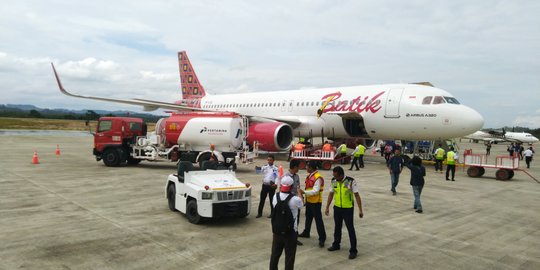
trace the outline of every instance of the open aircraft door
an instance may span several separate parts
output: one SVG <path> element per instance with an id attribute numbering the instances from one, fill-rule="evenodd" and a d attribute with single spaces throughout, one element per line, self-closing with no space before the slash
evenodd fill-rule
<path id="1" fill-rule="evenodd" d="M 398 118 L 400 117 L 399 110 L 401 98 L 402 98 L 403 88 L 399 88 L 397 89 L 390 89 L 387 96 L 385 110 L 385 118 Z"/>

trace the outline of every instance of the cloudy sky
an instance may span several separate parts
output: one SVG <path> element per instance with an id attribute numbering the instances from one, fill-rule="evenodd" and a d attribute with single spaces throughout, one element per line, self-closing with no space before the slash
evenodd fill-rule
<path id="1" fill-rule="evenodd" d="M 72 98 L 63 95 L 57 90 L 49 62 L 57 65 L 65 87 L 74 93 L 122 98 L 142 98 L 167 101 L 179 100 L 179 83 L 176 51 L 186 50 L 206 90 L 215 94 L 403 82 L 429 81 L 451 93 L 463 103 L 477 109 L 485 117 L 485 128 L 516 125 L 540 128 L 540 1 L 432 1 L 428 0 L 392 1 L 173 1 L 66 1 L 16 1 L 6 0 L 0 13 L 0 104 L 31 104 L 45 108 L 94 109 L 122 109 L 137 110 L 137 107 Z"/>

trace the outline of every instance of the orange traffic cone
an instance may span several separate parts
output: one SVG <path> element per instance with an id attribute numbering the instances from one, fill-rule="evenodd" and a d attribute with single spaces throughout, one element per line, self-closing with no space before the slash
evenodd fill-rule
<path id="1" fill-rule="evenodd" d="M 58 143 L 57 146 L 55 153 L 56 155 L 60 155 L 61 154 Z"/>
<path id="2" fill-rule="evenodd" d="M 32 164 L 39 164 L 39 160 L 38 158 L 37 151 L 34 151 L 34 154 L 32 160 Z"/>

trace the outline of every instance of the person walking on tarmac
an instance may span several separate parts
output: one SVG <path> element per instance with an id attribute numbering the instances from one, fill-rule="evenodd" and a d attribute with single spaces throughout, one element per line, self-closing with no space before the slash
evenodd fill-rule
<path id="1" fill-rule="evenodd" d="M 351 164 L 351 166 L 349 170 L 352 170 L 353 166 L 355 166 L 357 171 L 358 169 L 359 171 L 359 167 L 362 168 L 364 167 L 363 157 L 365 152 L 365 147 L 361 144 L 359 143 L 355 149 L 353 153 L 353 160 Z"/>
<path id="2" fill-rule="evenodd" d="M 317 170 L 317 162 L 312 160 L 308 163 L 307 168 L 308 175 L 305 181 L 305 190 L 299 190 L 306 199 L 306 205 L 305 203 L 306 213 L 305 228 L 302 233 L 299 234 L 299 237 L 309 238 L 310 236 L 311 225 L 314 218 L 319 238 L 319 247 L 323 248 L 326 238 L 326 234 L 322 216 L 322 196 L 324 188 L 324 179 Z"/>
<path id="3" fill-rule="evenodd" d="M 338 148 L 337 150 L 340 154 L 341 164 L 346 164 L 345 160 L 347 155 L 347 145 L 344 143 L 342 143 Z"/>
<path id="4" fill-rule="evenodd" d="M 349 255 L 349 259 L 353 259 L 357 257 L 357 242 L 353 219 L 354 219 L 354 206 L 353 193 L 359 209 L 359 217 L 363 218 L 362 204 L 357 185 L 355 180 L 351 177 L 345 176 L 343 168 L 340 165 L 333 168 L 333 175 L 334 177 L 331 182 L 331 187 L 324 215 L 329 216 L 329 208 L 332 201 L 334 201 L 334 220 L 335 224 L 334 237 L 334 241 L 327 251 L 335 251 L 340 249 L 341 237 L 343 221 L 344 221 L 348 231 L 350 243 Z"/>
<path id="5" fill-rule="evenodd" d="M 533 148 L 531 147 L 528 148 L 528 149 L 524 151 L 523 155 L 525 156 L 525 160 L 526 162 L 527 168 L 530 168 L 530 164 L 533 158 L 534 152 Z"/>
<path id="6" fill-rule="evenodd" d="M 394 155 L 389 160 L 387 164 L 391 177 L 391 190 L 394 196 L 397 194 L 396 188 L 399 182 L 399 177 L 404 165 L 404 161 L 401 155 L 400 156 L 401 151 L 398 149 L 396 149 Z"/>
<path id="7" fill-rule="evenodd" d="M 443 173 L 443 169 L 442 164 L 444 159 L 445 151 L 442 147 L 442 146 L 440 143 L 435 151 L 435 168 L 436 172 L 439 171 L 441 172 L 439 173 Z"/>
<path id="8" fill-rule="evenodd" d="M 269 199 L 271 211 L 273 211 L 272 199 L 274 196 L 276 186 L 275 182 L 278 175 L 278 167 L 274 165 L 274 156 L 270 154 L 267 158 L 268 164 L 263 166 L 261 169 L 263 176 L 263 180 L 258 209 L 258 213 L 256 218 L 261 218 L 265 202 L 267 195 Z M 268 218 L 272 217 L 269 214 Z"/>
<path id="9" fill-rule="evenodd" d="M 273 237 L 269 270 L 277 270 L 280 257 L 284 249 L 285 251 L 285 269 L 294 269 L 295 258 L 297 245 L 297 240 L 298 230 L 297 221 L 299 217 L 299 210 L 302 208 L 304 199 L 300 193 L 297 195 L 293 195 L 292 191 L 294 188 L 294 180 L 288 175 L 284 175 L 281 180 L 280 191 L 273 199 L 272 203 L 274 206 L 275 210 L 272 214 L 272 227 Z"/>
<path id="10" fill-rule="evenodd" d="M 285 172 L 282 178 L 286 176 L 291 177 L 293 180 L 293 186 L 291 189 L 290 193 L 296 196 L 298 195 L 298 191 L 300 188 L 300 179 L 298 174 L 299 168 L 300 160 L 294 159 L 290 161 L 289 166 L 289 171 Z M 281 186 L 281 180 L 279 177 L 276 182 L 277 186 Z M 303 243 L 298 240 L 297 239 L 297 245 L 302 247 Z M 299 219 L 296 219 L 297 227 L 299 223 Z M 300 210 L 299 208 L 298 213 L 300 216 Z"/>
<path id="11" fill-rule="evenodd" d="M 448 181 L 450 180 L 449 177 L 450 172 L 451 172 L 451 181 L 455 181 L 455 167 L 457 156 L 458 155 L 454 152 L 454 148 L 452 147 L 451 146 L 448 152 L 447 151 L 447 155 L 446 159 L 447 161 L 446 180 Z"/>
<path id="12" fill-rule="evenodd" d="M 392 146 L 388 143 L 387 143 L 384 148 L 384 157 L 387 163 L 390 158 L 392 154 L 393 150 Z"/>
<path id="13" fill-rule="evenodd" d="M 411 161 L 406 165 L 411 171 L 411 176 L 410 185 L 412 186 L 414 197 L 414 204 L 413 208 L 415 209 L 417 213 L 423 213 L 422 205 L 420 199 L 421 192 L 425 183 L 424 176 L 426 175 L 425 168 L 422 164 L 422 160 L 419 156 L 414 156 Z"/>

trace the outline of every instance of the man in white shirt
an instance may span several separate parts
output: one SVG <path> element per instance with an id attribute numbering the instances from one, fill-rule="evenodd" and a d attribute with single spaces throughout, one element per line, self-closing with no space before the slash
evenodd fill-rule
<path id="1" fill-rule="evenodd" d="M 533 147 L 529 147 L 528 149 L 523 152 L 527 166 L 527 168 L 530 168 L 530 164 L 532 160 L 534 152 L 532 148 Z"/>
<path id="2" fill-rule="evenodd" d="M 272 202 L 275 208 L 278 202 L 278 196 L 280 202 L 286 201 L 289 195 L 291 195 L 291 197 L 287 203 L 291 211 L 293 219 L 293 230 L 284 235 L 273 233 L 272 249 L 270 263 L 270 270 L 278 269 L 278 265 L 281 254 L 285 249 L 285 269 L 293 269 L 294 267 L 295 258 L 297 243 L 298 226 L 297 223 L 299 211 L 303 206 L 304 199 L 301 192 L 297 192 L 298 195 L 293 195 L 291 191 L 293 187 L 294 181 L 290 176 L 286 175 L 281 178 L 280 187 L 280 192 L 275 195 Z M 274 213 L 273 222 L 278 213 Z"/>
<path id="3" fill-rule="evenodd" d="M 268 195 L 272 212 L 273 207 L 272 203 L 272 199 L 274 195 L 276 187 L 276 180 L 278 176 L 278 167 L 274 165 L 274 156 L 270 154 L 267 158 L 268 164 L 263 166 L 261 169 L 261 173 L 263 174 L 263 181 L 260 195 L 260 199 L 258 209 L 258 213 L 256 218 L 261 218 L 266 198 Z M 269 218 L 271 217 L 271 213 L 268 217 Z"/>

